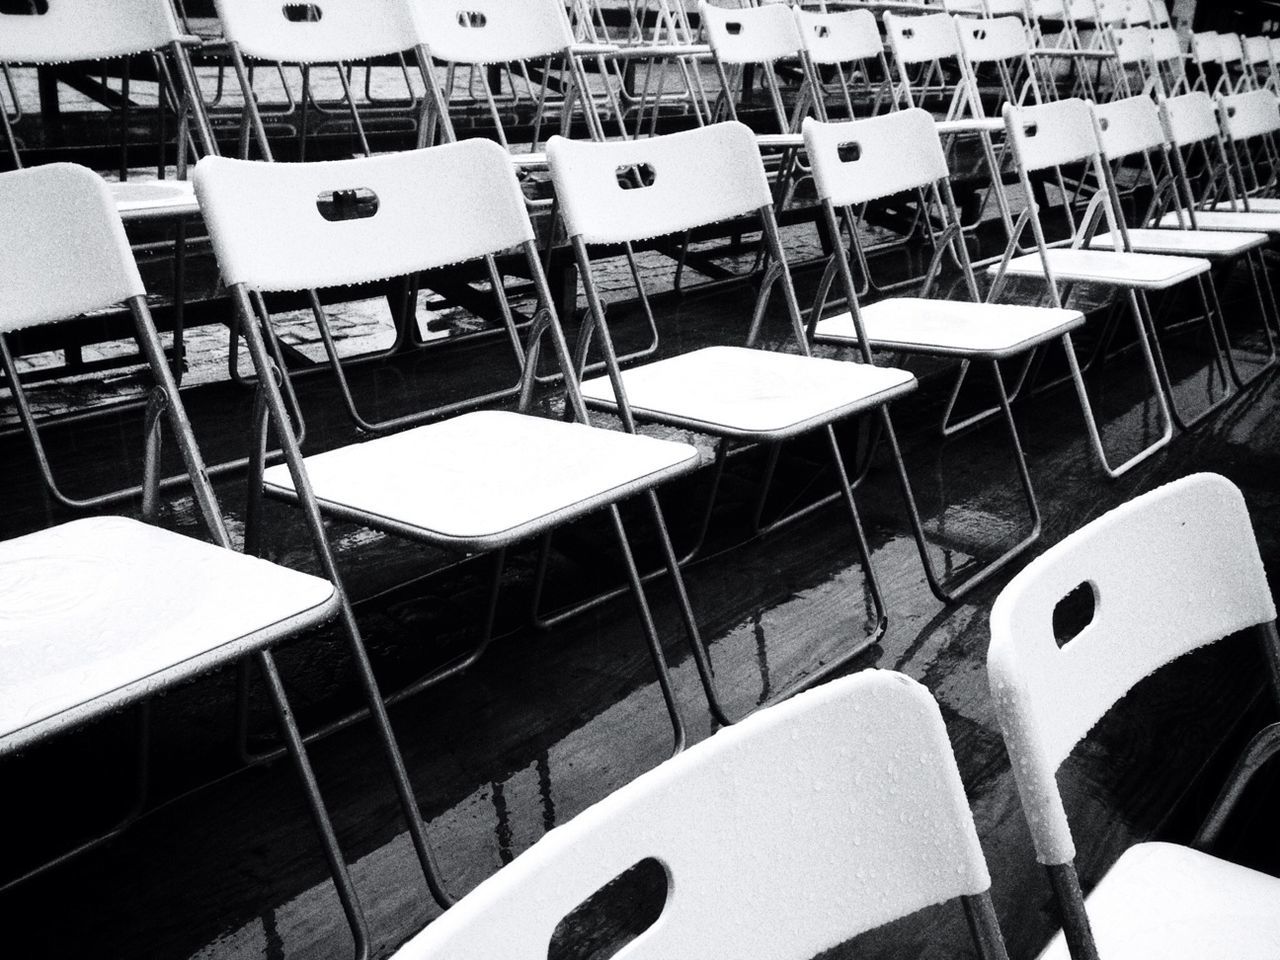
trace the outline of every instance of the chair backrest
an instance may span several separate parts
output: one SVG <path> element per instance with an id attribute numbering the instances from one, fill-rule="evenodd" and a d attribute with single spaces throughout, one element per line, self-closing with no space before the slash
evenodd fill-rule
<path id="1" fill-rule="evenodd" d="M 712 6 L 704 1 L 699 4 L 701 20 L 706 32 L 708 42 L 720 62 L 727 64 L 769 63 L 785 58 L 798 56 L 803 46 L 795 18 L 788 6 L 781 4 L 733 9 Z"/>
<path id="2" fill-rule="evenodd" d="M 959 35 L 961 48 L 969 62 L 982 63 L 1005 61 L 1025 56 L 1031 47 L 1024 22 L 1016 17 L 1003 17 L 983 19 L 955 17 L 955 27 Z"/>
<path id="3" fill-rule="evenodd" d="M 899 16 L 887 11 L 882 18 L 895 60 L 901 66 L 960 57 L 959 39 L 951 14 L 939 13 L 920 16 Z"/>
<path id="4" fill-rule="evenodd" d="M 19 14 L 0 12 L 0 63 L 48 63 L 84 61 L 125 56 L 162 48 L 182 37 L 169 0 L 113 0 L 108 5 L 94 0 L 50 0 L 44 14 Z"/>
<path id="5" fill-rule="evenodd" d="M 1201 31 L 1193 34 L 1191 40 L 1191 54 L 1197 64 L 1203 65 L 1220 62 L 1220 36 L 1214 31 Z"/>
<path id="6" fill-rule="evenodd" d="M 196 166 L 195 186 L 225 283 L 262 291 L 302 290 L 369 282 L 470 260 L 511 248 L 534 238 L 525 204 L 508 155 L 492 140 L 471 139 L 436 147 L 366 158 L 304 163 L 266 163 L 207 157 Z"/>
<path id="7" fill-rule="evenodd" d="M 1182 42 L 1176 30 L 1168 27 L 1152 30 L 1151 40 L 1152 48 L 1152 56 L 1157 63 L 1177 63 L 1181 65 L 1183 58 Z"/>
<path id="8" fill-rule="evenodd" d="M 853 10 L 834 13 L 824 13 L 804 11 L 797 7 L 795 11 L 797 26 L 804 47 L 813 63 L 829 65 L 879 57 L 883 51 L 883 42 L 874 16 L 869 10 Z"/>
<path id="9" fill-rule="evenodd" d="M 1280 100 L 1269 90 L 1254 90 L 1221 97 L 1218 106 L 1223 129 L 1232 140 L 1244 140 L 1273 133 L 1280 129 Z"/>
<path id="10" fill-rule="evenodd" d="M 1243 39 L 1244 57 L 1247 64 L 1253 67 L 1271 63 L 1271 38 L 1260 36 L 1251 36 Z"/>
<path id="11" fill-rule="evenodd" d="M 775 960 L 805 960 L 852 937 L 930 904 L 984 892 L 990 883 L 940 711 L 927 690 L 899 673 L 868 670 L 824 685 L 749 717 L 642 776 L 547 835 L 442 915 L 396 954 L 397 960 L 472 958 L 546 960 L 550 938 L 562 918 L 602 886 L 637 863 L 655 858 L 667 873 L 668 893 L 662 914 L 653 925 L 615 955 L 616 960 L 670 960 L 675 957 L 769 957 Z"/>
<path id="12" fill-rule="evenodd" d="M 1125 0 L 1124 6 L 1123 21 L 1126 26 L 1134 27 L 1151 25 L 1155 19 L 1155 12 L 1149 0 Z"/>
<path id="13" fill-rule="evenodd" d="M 877 117 L 844 122 L 823 123 L 810 118 L 804 120 L 803 133 L 819 197 L 838 207 L 854 205 L 932 184 L 949 176 L 945 153 L 931 113 L 918 108 L 911 108 Z"/>
<path id="14" fill-rule="evenodd" d="M 1115 29 L 1111 34 L 1113 48 L 1120 63 L 1125 65 L 1144 64 L 1151 60 L 1153 53 L 1153 39 L 1151 29 L 1144 26 Z"/>
<path id="15" fill-rule="evenodd" d="M 258 0 L 214 0 L 226 39 L 235 43 L 246 56 L 263 60 L 287 63 L 321 63 L 358 60 L 397 53 L 414 48 L 417 42 L 411 15 L 405 0 L 318 0 L 312 3 L 281 3 Z"/>
<path id="16" fill-rule="evenodd" d="M 1103 153 L 1109 160 L 1117 160 L 1134 154 L 1147 152 L 1162 146 L 1165 142 L 1165 135 L 1157 104 L 1149 96 L 1139 95 L 1092 106 L 1098 121 L 1098 136 Z"/>
<path id="17" fill-rule="evenodd" d="M 557 136 L 548 140 L 547 155 L 567 232 L 589 244 L 630 242 L 657 237 L 751 213 L 772 203 L 766 172 L 752 130 L 739 122 L 728 122 L 640 140 L 600 142 L 573 141 Z"/>
<path id="18" fill-rule="evenodd" d="M 76 164 L 56 163 L 0 174 L 0 333 L 66 319 L 146 294 L 116 206 L 103 180 L 93 172 Z"/>
<path id="19" fill-rule="evenodd" d="M 1219 34 L 1218 41 L 1218 47 L 1219 61 L 1225 66 L 1242 62 L 1244 54 L 1241 38 L 1238 34 L 1231 33 L 1227 34 Z"/>
<path id="20" fill-rule="evenodd" d="M 426 44 L 434 57 L 447 62 L 466 64 L 488 64 L 538 59 L 563 53 L 574 43 L 573 32 L 562 0 L 409 0 L 420 40 Z"/>
<path id="21" fill-rule="evenodd" d="M 1004 108 L 1006 124 L 1021 166 L 1028 171 L 1060 166 L 1089 158 L 1097 154 L 1098 148 L 1092 117 L 1088 103 L 1078 97 L 1018 108 L 1007 104 Z"/>
<path id="22" fill-rule="evenodd" d="M 1186 147 L 1218 136 L 1220 132 L 1214 100 L 1204 91 L 1194 91 L 1167 99 L 1161 102 L 1169 139 L 1175 146 Z"/>
<path id="23" fill-rule="evenodd" d="M 1034 560 L 1005 587 L 992 608 L 988 665 L 990 685 L 1040 862 L 1051 865 L 1069 862 L 1075 854 L 1055 779 L 1056 769 L 1109 708 L 1139 681 L 1181 655 L 1247 627 L 1273 620 L 1276 614 L 1244 499 L 1235 485 L 1215 474 L 1196 474 L 1158 488 L 1088 524 Z M 1055 636 L 1052 616 L 1060 600 L 1085 583 L 1095 595 L 1093 621 L 1060 648 Z"/>

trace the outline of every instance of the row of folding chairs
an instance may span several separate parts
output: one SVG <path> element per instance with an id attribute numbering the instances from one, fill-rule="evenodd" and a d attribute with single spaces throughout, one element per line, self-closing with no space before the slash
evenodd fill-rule
<path id="1" fill-rule="evenodd" d="M 1019 306 L 981 300 L 950 191 L 945 153 L 933 117 L 918 108 L 847 123 L 806 122 L 802 137 L 831 235 L 850 231 L 857 204 L 918 190 L 939 218 L 940 241 L 922 295 L 862 305 L 845 244 L 836 243 L 821 299 L 839 282 L 844 312 L 802 311 L 781 242 L 765 166 L 752 131 L 734 122 L 643 140 L 595 142 L 552 138 L 547 153 L 564 226 L 580 269 L 589 322 L 572 348 L 561 329 L 514 168 L 502 147 L 484 139 L 348 161 L 286 165 L 206 157 L 195 170 L 196 189 L 257 379 L 245 544 L 259 552 L 267 499 L 298 507 L 317 551 L 324 580 L 303 578 L 232 552 L 219 508 L 159 342 L 114 203 L 104 182 L 81 167 L 57 164 L 0 176 L 3 243 L 15 256 L 1 283 L 6 333 L 125 300 L 155 377 L 143 514 L 154 515 L 160 479 L 155 461 L 164 420 L 175 434 L 214 545 L 206 546 L 130 521 L 75 521 L 7 544 L 16 557 L 100 558 L 78 576 L 44 576 L 13 622 L 14 636 L 35 636 L 2 743 L 12 751 L 212 668 L 253 654 L 266 675 L 359 943 L 364 925 L 268 648 L 336 616 L 351 648 L 428 883 L 437 900 L 448 902 L 383 702 L 453 678 L 486 652 L 509 549 L 590 512 L 606 510 L 672 727 L 673 753 L 684 745 L 684 721 L 618 503 L 635 496 L 651 521 L 712 715 L 725 724 L 736 718 L 722 701 L 711 661 L 656 491 L 699 466 L 695 448 L 642 431 L 646 422 L 689 429 L 715 438 L 712 496 L 732 448 L 761 443 L 778 453 L 794 437 L 816 433 L 826 449 L 873 605 L 871 630 L 774 700 L 830 677 L 883 635 L 889 618 L 856 507 L 853 489 L 871 467 L 870 455 L 850 473 L 834 425 L 864 414 L 883 436 L 930 587 L 948 602 L 982 584 L 1027 550 L 1039 534 L 1039 513 L 1000 363 L 1062 345 L 1096 456 L 1108 474 L 1121 474 L 1171 440 L 1170 381 L 1162 372 L 1159 323 L 1144 297 L 1204 277 L 1212 266 L 1205 257 L 1137 252 L 1116 199 L 1094 109 L 1076 99 L 1005 112 L 1009 140 L 1029 197 L 1033 172 L 1084 164 L 1096 187 L 1085 224 L 1067 245 L 1048 242 L 1034 202 L 1026 208 L 1035 252 L 1010 251 L 993 270 L 1044 282 L 1049 305 Z M 514 250 L 523 258 L 540 302 L 527 327 L 516 409 L 468 412 L 305 457 L 295 432 L 265 296 L 404 276 Z M 946 356 L 990 371 L 1028 509 L 1027 533 L 997 556 L 945 582 L 937 569 L 888 407 L 917 386 L 912 373 L 876 362 L 883 349 Z M 619 361 L 592 251 L 747 216 L 757 220 L 765 237 L 769 262 L 745 342 L 625 365 Z M 492 557 L 492 586 L 477 648 L 386 699 L 375 683 L 325 527 L 326 518 L 350 521 L 417 543 Z M 1070 338 L 1086 317 L 1065 304 L 1062 287 L 1088 281 L 1122 289 L 1165 429 L 1157 441 L 1112 468 Z M 238 578 L 260 578 L 268 596 L 220 617 L 198 609 L 202 630 L 176 620 L 152 577 L 84 600 L 77 585 L 101 577 L 100 568 L 166 569 L 161 585 L 184 596 L 187 582 L 226 582 L 231 596 L 247 590 Z M 544 351 L 558 368 L 565 422 L 531 414 Z M 1228 137 L 1260 136 L 1251 109 L 1265 90 L 1222 101 Z M 960 263 L 967 300 L 931 300 L 932 277 L 946 255 Z M 336 215 L 323 199 L 355 184 L 366 199 Z M 76 644 L 86 623 L 118 623 L 88 653 Z M 814 341 L 845 347 L 852 359 L 813 357 Z M 1248 215 L 1247 210 L 1198 210 L 1186 203 L 1173 216 Z M 604 357 L 602 375 L 580 375 L 590 348 Z M 619 417 L 620 431 L 591 426 L 592 410 Z M 775 333 L 770 302 L 780 292 L 786 320 Z M 273 435 L 285 462 L 268 467 L 266 451 Z M 119 610 L 155 609 L 142 625 Z M 1203 320 L 1217 333 L 1223 320 L 1208 305 Z M 1242 253 L 1257 247 L 1254 238 L 1231 237 Z M 1092 243 L 1104 222 L 1112 247 Z M 761 534 L 792 518 L 764 522 L 757 512 Z M 1231 118 L 1253 125 L 1233 132 Z"/>

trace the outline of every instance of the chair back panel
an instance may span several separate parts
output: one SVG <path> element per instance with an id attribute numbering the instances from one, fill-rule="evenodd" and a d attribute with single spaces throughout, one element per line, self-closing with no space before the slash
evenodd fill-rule
<path id="1" fill-rule="evenodd" d="M 1119 29 L 1112 31 L 1113 48 L 1120 63 L 1124 65 L 1144 64 L 1153 58 L 1153 33 L 1150 28 L 1142 26 Z"/>
<path id="2" fill-rule="evenodd" d="M 808 117 L 804 122 L 803 133 L 819 196 L 838 207 L 853 205 L 930 185 L 949 176 L 945 154 L 932 116 L 925 110 L 912 108 L 872 118 L 845 122 L 823 123 Z"/>
<path id="3" fill-rule="evenodd" d="M 1115 160 L 1158 148 L 1166 142 L 1157 104 L 1149 97 L 1141 95 L 1093 105 L 1098 121 L 1098 131 L 1102 150 L 1108 159 Z"/>
<path id="4" fill-rule="evenodd" d="M 397 960 L 488 958 L 545 960 L 552 933 L 562 918 L 602 886 L 643 859 L 657 858 L 668 874 L 667 904 L 656 923 L 616 954 L 616 960 L 668 960 L 686 957 L 768 957 L 774 960 L 805 960 L 850 938 L 924 906 L 985 891 L 989 880 L 941 715 L 928 690 L 898 673 L 867 671 L 832 682 L 749 717 L 651 771 L 552 831 L 436 920 L 396 954 Z"/>
<path id="5" fill-rule="evenodd" d="M 1030 171 L 1072 163 L 1096 155 L 1098 146 L 1089 105 L 1083 99 L 1073 98 L 1018 108 L 1006 104 L 1004 112 L 1012 134 L 1020 164 Z"/>
<path id="6" fill-rule="evenodd" d="M 725 122 L 682 132 L 633 141 L 587 142 L 551 137 L 546 148 L 556 192 L 569 236 L 580 236 L 587 244 L 628 242 L 653 238 L 752 213 L 773 202 L 765 170 L 752 130 L 739 122 Z"/>
<path id="7" fill-rule="evenodd" d="M 0 334 L 67 318 L 114 305 L 133 296 L 145 296 L 145 290 L 115 204 L 104 181 L 94 172 L 75 164 L 57 163 L 0 174 Z"/>
<path id="8" fill-rule="evenodd" d="M 263 291 L 291 291 L 370 282 L 461 262 L 511 248 L 534 236 L 509 156 L 493 141 L 473 139 L 431 148 L 359 159 L 301 163 L 267 163 L 206 156 L 196 167 L 195 186 L 225 282 Z"/>
<path id="9" fill-rule="evenodd" d="M 1223 97 L 1219 100 L 1219 109 L 1222 125 L 1229 137 L 1234 140 L 1245 140 L 1273 133 L 1280 129 L 1280 101 L 1270 90 L 1254 90 Z"/>
<path id="10" fill-rule="evenodd" d="M 1243 43 L 1245 60 L 1251 66 L 1256 66 L 1270 62 L 1271 52 L 1271 39 L 1263 36 L 1251 36 L 1244 39 Z"/>
<path id="11" fill-rule="evenodd" d="M 1167 99 L 1163 103 L 1169 137 L 1176 146 L 1184 147 L 1217 137 L 1220 131 L 1214 101 L 1209 95 L 1201 91 L 1196 91 Z"/>
<path id="12" fill-rule="evenodd" d="M 108 5 L 96 0 L 49 0 L 45 14 L 0 13 L 0 63 L 39 63 L 76 62 L 125 56 L 165 47 L 182 36 L 169 0 L 112 0 Z"/>
<path id="13" fill-rule="evenodd" d="M 875 16 L 868 10 L 852 10 L 834 13 L 823 13 L 804 11 L 796 7 L 795 14 L 798 28 L 803 45 L 813 62 L 826 65 L 842 64 L 857 60 L 876 59 L 883 51 L 883 43 Z"/>
<path id="14" fill-rule="evenodd" d="M 1152 47 L 1152 55 L 1157 63 L 1182 62 L 1183 58 L 1182 40 L 1173 28 L 1164 27 L 1152 31 L 1151 41 Z"/>
<path id="15" fill-rule="evenodd" d="M 1204 31 L 1193 34 L 1191 40 L 1191 50 L 1192 56 L 1196 63 L 1201 65 L 1220 62 L 1220 37 L 1215 31 Z"/>
<path id="16" fill-rule="evenodd" d="M 958 57 L 960 53 L 959 40 L 952 16 L 946 13 L 939 13 L 920 16 L 898 16 L 890 12 L 884 14 L 883 23 L 897 63 L 908 65 Z"/>
<path id="17" fill-rule="evenodd" d="M 803 45 L 794 16 L 787 5 L 781 4 L 735 9 L 716 7 L 701 1 L 699 10 L 708 41 L 718 59 L 724 64 L 748 64 L 771 63 L 780 59 L 797 56 Z"/>
<path id="18" fill-rule="evenodd" d="M 408 7 L 404 0 L 311 0 L 305 3 L 281 3 L 276 0 L 214 0 L 226 38 L 236 43 L 245 56 L 263 60 L 287 63 L 322 63 L 359 60 L 398 53 L 414 48 L 417 41 Z"/>
<path id="19" fill-rule="evenodd" d="M 559 0 L 410 0 L 419 36 L 436 58 L 446 62 L 466 64 L 493 64 L 539 59 L 564 53 L 575 42 L 564 3 Z"/>
<path id="20" fill-rule="evenodd" d="M 992 606 L 988 667 L 992 693 L 1041 863 L 1067 863 L 1075 854 L 1054 777 L 1060 764 L 1110 707 L 1142 679 L 1181 655 L 1235 632 L 1274 619 L 1276 613 L 1244 499 L 1236 487 L 1221 476 L 1199 473 L 1160 487 L 1104 515 L 1051 548 L 1014 577 Z M 1053 616 L 1058 603 L 1081 584 L 1088 584 L 1095 595 L 1093 621 L 1060 648 L 1055 638 Z"/>
<path id="21" fill-rule="evenodd" d="M 1224 66 L 1243 62 L 1243 48 L 1241 38 L 1237 33 L 1219 34 L 1218 47 L 1219 60 Z"/>
<path id="22" fill-rule="evenodd" d="M 984 63 L 1006 61 L 1025 56 L 1030 48 L 1027 30 L 1022 20 L 1016 17 L 1001 17 L 989 19 L 959 18 L 955 21 L 962 49 L 967 59 L 973 63 Z"/>

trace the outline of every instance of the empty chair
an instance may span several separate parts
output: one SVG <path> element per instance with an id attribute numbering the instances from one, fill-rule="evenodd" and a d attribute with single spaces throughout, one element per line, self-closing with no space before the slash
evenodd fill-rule
<path id="1" fill-rule="evenodd" d="M 873 200 L 917 190 L 926 218 L 936 222 L 935 254 L 920 297 L 890 297 L 866 306 L 861 305 L 844 243 L 837 241 L 822 289 L 827 289 L 833 270 L 839 276 L 849 310 L 823 318 L 821 302 L 811 315 L 810 326 L 816 341 L 858 348 L 865 363 L 872 362 L 872 348 L 961 359 L 964 371 L 971 362 L 984 366 L 993 376 L 1000 406 L 954 426 L 948 422 L 956 399 L 954 393 L 944 418 L 944 435 L 999 413 L 1008 429 L 1018 475 L 1031 519 L 1030 530 L 995 559 L 945 585 L 934 568 L 909 484 L 905 484 L 913 530 L 932 590 L 944 600 L 953 600 L 985 581 L 1032 544 L 1040 534 L 1040 516 L 1000 365 L 1002 360 L 1025 359 L 1024 372 L 1038 347 L 1056 339 L 1072 351 L 1069 332 L 1085 321 L 1080 311 L 981 302 L 966 246 L 958 237 L 959 223 L 942 146 L 933 119 L 923 110 L 912 108 L 881 117 L 847 123 L 823 124 L 807 119 L 803 132 L 829 234 L 840 238 L 842 229 L 857 241 L 857 224 L 852 207 Z M 927 299 L 948 248 L 962 266 L 968 300 Z M 886 429 L 899 463 L 901 456 L 890 424 Z"/>
<path id="2" fill-rule="evenodd" d="M 717 7 L 702 1 L 699 11 L 712 52 L 721 84 L 721 99 L 719 105 L 730 120 L 738 119 L 738 101 L 748 101 L 751 91 L 745 84 L 750 72 L 743 68 L 756 66 L 768 96 L 777 133 L 792 132 L 798 128 L 799 118 L 789 115 L 784 101 L 776 67 L 779 62 L 791 60 L 799 62 L 803 45 L 796 20 L 789 7 L 780 4 L 734 9 Z"/>
<path id="3" fill-rule="evenodd" d="M 635 864 L 656 860 L 666 875 L 667 899 L 657 920 L 616 955 L 631 960 L 721 956 L 805 960 L 865 932 L 930 905 L 961 899 L 979 958 L 994 960 L 1007 956 L 988 895 L 990 880 L 940 712 L 927 690 L 901 674 L 868 670 L 799 696 L 717 734 L 554 829 L 407 943 L 395 960 L 447 960 L 498 956 L 514 960 L 544 960 L 559 922 L 594 892 Z M 857 749 L 836 747 L 857 733 Z"/>
<path id="4" fill-rule="evenodd" d="M 892 101 L 892 78 L 879 28 L 874 15 L 868 10 L 849 10 L 829 13 L 806 11 L 796 6 L 795 14 L 809 80 L 809 89 L 814 93 L 814 113 L 822 120 L 837 119 L 832 113 L 832 100 L 841 107 L 845 120 L 858 116 L 860 101 L 868 101 L 862 112 L 875 114 Z"/>
<path id="5" fill-rule="evenodd" d="M 871 411 L 915 388 L 915 377 L 904 371 L 811 356 L 777 226 L 764 167 L 751 129 L 731 122 L 639 141 L 598 143 L 551 138 L 548 156 L 566 230 L 572 244 L 588 306 L 589 320 L 581 346 L 592 336 L 606 359 L 606 373 L 582 384 L 587 405 L 619 414 L 628 432 L 644 421 L 691 429 L 717 438 L 717 471 L 722 470 L 731 446 L 759 443 L 777 446 L 810 431 L 822 431 L 853 530 L 875 612 L 873 629 L 774 699 L 826 677 L 878 639 L 887 621 L 853 495 L 832 423 Z M 610 327 L 589 247 L 666 236 L 729 219 L 759 217 L 770 262 L 744 345 L 714 345 L 622 369 L 616 359 Z M 796 354 L 759 347 L 770 296 L 780 284 L 790 323 L 789 334 Z M 692 643 L 707 696 L 718 716 L 724 718 L 710 664 L 699 640 Z M 691 633 L 694 618 L 686 611 Z"/>
<path id="6" fill-rule="evenodd" d="M 0 275 L 0 330 L 27 329 L 121 301 L 128 305 L 155 384 L 152 394 L 158 414 L 148 448 L 144 519 L 156 515 L 158 437 L 166 422 L 187 468 L 198 515 L 211 542 L 204 542 L 126 517 L 86 517 L 0 543 L 0 645 L 6 665 L 0 679 L 0 757 L 26 750 L 64 732 L 128 707 L 141 710 L 142 755 L 146 755 L 148 699 L 194 678 L 245 659 L 254 659 L 269 680 L 269 694 L 313 817 L 360 957 L 368 954 L 365 923 L 270 649 L 336 617 L 346 601 L 334 583 L 235 552 L 146 302 L 146 294 L 110 190 L 95 173 L 73 164 L 55 164 L 0 175 L 0 238 L 6 268 Z M 126 822 L 4 885 L 8 886 L 102 843 L 136 817 L 145 806 L 146 760 L 139 769 L 137 805 Z M 243 821 L 252 824 L 259 811 L 250 812 Z"/>
<path id="7" fill-rule="evenodd" d="M 1220 801 L 1193 848 L 1152 841 L 1125 850 L 1085 901 L 1074 868 L 1075 844 L 1057 779 L 1058 768 L 1107 711 L 1141 680 L 1178 657 L 1238 631 L 1255 630 L 1268 646 L 1272 664 L 1280 666 L 1280 642 L 1275 627 L 1276 612 L 1243 497 L 1231 482 L 1212 474 L 1196 474 L 1158 488 L 1114 510 L 1063 540 L 1016 575 L 992 607 L 988 662 L 991 690 L 1038 861 L 1046 867 L 1066 925 L 1041 958 L 1127 958 L 1265 960 L 1280 951 L 1280 880 L 1203 853 L 1230 805 Z M 1060 648 L 1053 625 L 1055 606 L 1079 585 L 1087 584 L 1094 597 L 1092 622 Z M 1252 770 L 1280 746 L 1275 725 L 1258 736 L 1222 792 L 1224 802 L 1236 796 Z"/>
<path id="8" fill-rule="evenodd" d="M 1130 312 L 1163 427 L 1159 436 L 1119 465 L 1113 466 L 1108 459 L 1074 352 L 1068 352 L 1070 375 L 1085 413 L 1086 424 L 1098 462 L 1108 476 L 1115 477 L 1131 469 L 1170 441 L 1173 425 L 1166 395 L 1155 365 L 1149 338 L 1156 328 L 1146 294 L 1167 291 L 1210 270 L 1210 262 L 1202 258 L 1135 253 L 1124 249 L 1108 250 L 1089 249 L 1090 241 L 1100 226 L 1118 234 L 1122 218 L 1107 190 L 1096 191 L 1080 223 L 1074 215 L 1072 200 L 1076 192 L 1068 188 L 1062 167 L 1077 164 L 1099 183 L 1105 183 L 1107 176 L 1088 103 L 1075 98 L 1021 109 L 1005 107 L 1006 132 L 1013 146 L 1026 198 L 1037 196 L 1031 182 L 1031 172 L 1049 171 L 1064 200 L 1062 207 L 1071 233 L 1062 245 L 1051 245 L 1046 238 L 1038 202 L 1029 203 L 1022 220 L 1032 228 L 1036 253 L 1017 255 L 1018 236 L 1013 238 L 1001 263 L 991 267 L 997 290 L 1008 276 L 1032 277 L 1044 280 L 1051 305 L 1062 306 L 1064 300 L 1058 284 L 1095 283 L 1121 292 Z"/>
<path id="9" fill-rule="evenodd" d="M 492 638 L 507 549 L 539 533 L 597 510 L 607 511 L 627 570 L 678 751 L 683 746 L 683 722 L 616 503 L 697 467 L 697 450 L 686 444 L 590 427 L 535 248 L 533 231 L 509 156 L 493 141 L 474 139 L 448 145 L 370 158 L 302 164 L 269 164 L 208 157 L 196 170 L 196 186 L 205 209 L 219 266 L 241 320 L 267 408 L 253 441 L 262 450 L 268 425 L 280 440 L 287 464 L 264 470 L 260 458 L 250 476 L 246 543 L 259 542 L 264 495 L 301 507 L 330 577 L 339 578 L 321 517 L 341 518 L 403 539 L 460 553 L 488 553 L 492 566 L 491 590 L 475 651 L 447 664 L 396 694 L 397 699 L 461 673 L 484 653 Z M 369 282 L 477 259 L 514 249 L 535 283 L 539 304 L 529 326 L 520 396 L 516 411 L 455 405 L 466 413 L 313 455 L 302 459 L 282 402 L 264 335 L 275 321 L 268 313 L 258 317 L 251 297 L 261 294 Z M 574 423 L 530 414 L 539 357 L 547 342 L 565 377 L 565 403 Z M 317 197 L 358 184 L 367 193 L 362 216 L 326 219 Z M 477 393 L 484 378 L 474 370 L 466 380 Z M 429 878 L 433 870 L 424 844 L 418 852 Z M 433 893 L 447 903 L 442 880 L 434 877 Z M 656 498 L 650 498 L 654 518 L 662 524 Z M 506 303 L 501 286 L 493 292 Z"/>

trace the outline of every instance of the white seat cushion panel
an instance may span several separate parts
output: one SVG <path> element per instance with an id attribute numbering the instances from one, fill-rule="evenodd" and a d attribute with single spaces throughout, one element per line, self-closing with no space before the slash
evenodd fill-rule
<path id="1" fill-rule="evenodd" d="M 915 388 L 915 376 L 899 369 L 732 346 L 714 346 L 661 360 L 623 372 L 624 383 L 631 406 L 638 417 L 694 428 L 714 435 L 781 439 L 883 403 Z M 612 407 L 616 401 L 608 377 L 599 377 L 583 383 L 583 394 L 589 403 Z"/>
<path id="2" fill-rule="evenodd" d="M 1250 211 L 1272 213 L 1280 213 L 1280 198 L 1272 197 L 1251 197 L 1247 199 Z M 1215 209 L 1229 211 L 1233 208 L 1229 200 L 1215 205 Z"/>
<path id="3" fill-rule="evenodd" d="M 0 544 L 0 754 L 58 729 L 107 711 L 265 645 L 332 614 L 338 604 L 335 589 L 326 581 L 126 518 L 108 517 L 77 520 Z"/>
<path id="4" fill-rule="evenodd" d="M 1084 314 L 1075 310 L 902 297 L 885 299 L 862 308 L 862 318 L 867 335 L 874 346 L 890 349 L 952 355 L 1003 357 L 1015 354 L 1074 329 L 1084 323 Z M 821 320 L 815 330 L 817 340 L 857 344 L 858 340 L 851 314 L 847 312 Z"/>
<path id="5" fill-rule="evenodd" d="M 485 549 L 523 538 L 697 466 L 697 451 L 692 445 L 505 411 L 480 411 L 304 458 L 312 486 L 322 505 L 330 512 L 401 533 L 467 549 Z M 292 493 L 294 487 L 286 466 L 269 468 L 265 478 L 270 491 Z"/>
<path id="6" fill-rule="evenodd" d="M 1280 212 L 1256 211 L 1252 212 L 1223 210 L 1196 211 L 1196 223 L 1199 230 L 1226 231 L 1264 232 L 1272 235 L 1280 233 Z M 1178 214 L 1172 211 L 1160 219 L 1159 227 L 1179 227 Z"/>
<path id="7" fill-rule="evenodd" d="M 1193 256 L 1209 258 L 1232 258 L 1269 243 L 1269 237 L 1266 233 L 1196 230 L 1138 228 L 1128 230 L 1131 245 L 1136 252 Z M 1113 237 L 1108 233 L 1094 238 L 1090 247 L 1096 249 L 1114 249 Z"/>
<path id="8" fill-rule="evenodd" d="M 108 183 L 108 189 L 122 218 L 126 221 L 140 219 L 198 215 L 200 209 L 191 181 L 175 180 L 138 181 Z"/>
<path id="9" fill-rule="evenodd" d="M 1148 289 L 1164 289 L 1208 271 L 1211 266 L 1208 261 L 1200 258 L 1068 248 L 1050 248 L 1049 260 L 1058 281 L 1092 282 L 1124 287 Z M 1012 258 L 1008 266 L 1008 275 L 1044 277 L 1043 265 L 1039 253 Z M 989 272 L 995 273 L 998 265 L 993 265 Z"/>
<path id="10" fill-rule="evenodd" d="M 1280 955 L 1280 879 L 1177 845 L 1162 843 L 1143 843 L 1127 849 L 1087 899 L 1087 910 L 1100 956 L 1137 960 L 1272 960 Z M 1069 952 L 1060 932 L 1041 955 L 1041 960 L 1069 960 Z"/>

